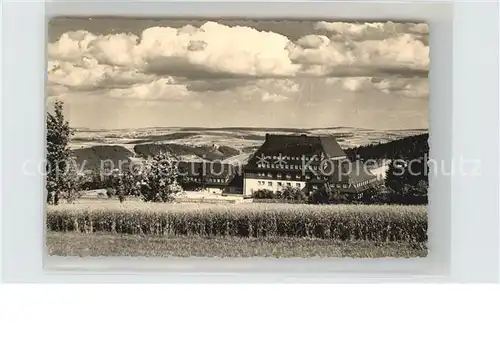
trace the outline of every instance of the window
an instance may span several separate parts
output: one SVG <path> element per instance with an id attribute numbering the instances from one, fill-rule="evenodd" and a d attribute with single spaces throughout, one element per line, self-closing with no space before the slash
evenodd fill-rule
<path id="1" fill-rule="evenodd" d="M 281 179 L 282 178 L 282 174 L 280 173 L 278 173 L 277 176 L 277 178 Z"/>
<path id="2" fill-rule="evenodd" d="M 268 186 L 272 187 L 272 182 L 270 182 L 272 181 L 268 182 Z"/>
<path id="3" fill-rule="evenodd" d="M 317 190 L 318 188 L 318 186 L 314 185 L 312 187 L 313 190 Z"/>
<path id="4" fill-rule="evenodd" d="M 296 187 L 300 188 L 301 186 L 301 184 L 300 183 L 296 183 Z"/>
<path id="5" fill-rule="evenodd" d="M 291 183 L 289 182 L 288 181 L 287 186 L 291 186 Z"/>
<path id="6" fill-rule="evenodd" d="M 277 182 L 277 186 L 280 186 L 278 187 L 282 186 L 282 182 Z"/>
<path id="7" fill-rule="evenodd" d="M 272 177 L 272 175 L 273 174 L 269 173 L 268 172 L 267 177 Z"/>
<path id="8" fill-rule="evenodd" d="M 310 180 L 311 179 L 310 175 L 307 175 L 304 177 L 308 180 Z"/>
<path id="9" fill-rule="evenodd" d="M 343 188 L 347 188 L 348 186 L 345 184 L 343 184 Z"/>
<path id="10" fill-rule="evenodd" d="M 291 175 L 290 174 L 286 174 L 286 179 L 291 179 Z"/>
<path id="11" fill-rule="evenodd" d="M 300 179 L 301 178 L 300 174 L 297 174 L 296 177 L 296 179 Z"/>

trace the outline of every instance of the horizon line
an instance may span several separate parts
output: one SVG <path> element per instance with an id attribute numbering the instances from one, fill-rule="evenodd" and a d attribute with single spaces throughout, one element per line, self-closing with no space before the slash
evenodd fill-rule
<path id="1" fill-rule="evenodd" d="M 79 127 L 70 127 L 70 129 L 75 130 L 100 131 L 116 131 L 135 130 L 164 129 L 193 130 L 228 130 L 232 129 L 234 130 L 238 129 L 245 130 L 264 130 L 277 131 L 281 130 L 286 131 L 294 131 L 292 130 L 304 131 L 308 130 L 310 131 L 326 129 L 340 129 L 345 128 L 378 132 L 376 131 L 384 131 L 388 132 L 393 131 L 428 131 L 430 128 L 406 128 L 376 129 L 363 127 L 347 126 L 338 126 L 316 127 L 266 127 L 268 126 L 256 127 L 235 126 L 227 127 L 216 127 L 180 126 L 154 126 L 150 127 L 128 128 L 127 127 L 121 128 L 101 128 Z"/>

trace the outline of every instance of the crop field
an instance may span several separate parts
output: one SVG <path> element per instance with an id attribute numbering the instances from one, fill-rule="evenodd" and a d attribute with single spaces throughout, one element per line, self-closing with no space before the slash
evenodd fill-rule
<path id="1" fill-rule="evenodd" d="M 423 243 L 427 241 L 427 210 L 426 206 L 362 205 L 304 205 L 257 203 L 224 205 L 220 204 L 150 204 L 134 201 L 123 203 L 103 201 L 98 204 L 77 204 L 53 206 L 47 208 L 47 230 L 54 232 L 74 232 L 87 233 L 100 232 L 152 236 L 195 236 L 211 238 L 216 237 L 249 237 L 253 238 L 270 237 L 335 239 L 342 241 L 365 240 L 377 242 L 398 242 Z"/>

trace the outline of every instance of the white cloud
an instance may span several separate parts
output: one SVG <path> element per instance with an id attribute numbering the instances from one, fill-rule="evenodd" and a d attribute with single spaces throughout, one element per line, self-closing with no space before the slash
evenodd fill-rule
<path id="1" fill-rule="evenodd" d="M 109 96 L 115 98 L 149 100 L 178 100 L 186 97 L 190 94 L 185 85 L 177 84 L 173 78 L 169 77 L 170 78 L 161 78 L 152 82 L 144 84 L 137 84 L 129 88 L 112 89 L 108 93 Z"/>
<path id="2" fill-rule="evenodd" d="M 188 26 L 179 29 L 167 27 L 154 27 L 144 30 L 139 39 L 136 35 L 120 34 L 98 36 L 82 31 L 65 34 L 55 43 L 49 44 L 49 58 L 56 59 L 74 60 L 85 55 L 95 58 L 99 63 L 140 69 L 146 71 L 154 71 L 166 73 L 172 68 L 182 71 L 202 71 L 214 74 L 219 73 L 250 76 L 293 76 L 299 67 L 291 62 L 286 48 L 290 41 L 287 37 L 276 33 L 259 31 L 248 27 L 229 27 L 213 22 L 207 22 L 199 28 Z"/>
<path id="3" fill-rule="evenodd" d="M 152 81 L 155 77 L 151 75 L 144 74 L 138 70 L 121 68 L 121 67 L 99 64 L 97 60 L 93 58 L 81 57 L 78 64 L 65 61 L 48 61 L 48 85 L 57 85 L 75 89 L 85 90 L 121 86 L 127 86 L 138 83 Z"/>
<path id="4" fill-rule="evenodd" d="M 279 102 L 288 100 L 288 97 L 282 95 L 266 92 L 264 92 L 262 96 L 262 101 L 269 102 Z"/>
<path id="5" fill-rule="evenodd" d="M 299 83 L 291 79 L 263 79 L 257 80 L 251 82 L 247 85 L 237 88 L 234 93 L 241 96 L 244 100 L 256 100 L 267 102 L 278 102 L 285 101 L 296 96 L 300 89 Z"/>
<path id="6" fill-rule="evenodd" d="M 348 75 L 352 74 L 359 75 L 363 73 L 372 74 L 379 70 L 386 70 L 395 69 L 412 71 L 413 70 L 428 70 L 429 64 L 429 47 L 409 34 L 400 34 L 400 35 L 382 40 L 349 41 L 343 42 L 320 39 L 322 44 L 314 48 L 297 45 L 291 50 L 291 56 L 294 61 L 303 64 L 303 72 L 315 75 Z M 308 35 L 308 43 L 314 40 Z M 298 42 L 302 41 L 302 37 Z"/>
<path id="7" fill-rule="evenodd" d="M 428 80 L 425 78 L 388 78 L 380 79 L 369 77 L 350 77 L 344 78 L 332 77 L 325 80 L 326 84 L 340 86 L 342 89 L 353 92 L 359 92 L 371 90 L 378 90 L 387 94 L 393 94 L 411 98 L 427 98 L 429 93 Z"/>
<path id="8" fill-rule="evenodd" d="M 138 35 L 123 33 L 108 35 L 98 35 L 85 31 L 76 31 L 63 34 L 58 41 L 49 44 L 48 83 L 52 94 L 68 90 L 114 89 L 109 93 L 114 96 L 150 99 L 167 99 L 183 97 L 191 90 L 201 92 L 243 88 L 247 91 L 258 91 L 261 99 L 269 101 L 289 98 L 300 89 L 297 83 L 283 78 L 315 77 L 376 76 L 378 72 L 396 70 L 414 74 L 426 72 L 429 66 L 429 47 L 419 38 L 429 32 L 426 24 L 369 23 L 363 24 L 336 22 L 318 22 L 315 29 L 324 31 L 321 35 L 317 32 L 305 35 L 293 43 L 284 35 L 243 26 L 230 27 L 213 22 L 207 22 L 199 27 L 187 25 L 181 28 L 161 27 L 148 28 Z M 346 90 L 360 90 L 367 84 L 353 79 L 345 81 L 342 85 Z M 235 77 L 241 78 L 242 85 L 235 84 Z M 420 91 L 420 86 L 409 89 Z"/>
<path id="9" fill-rule="evenodd" d="M 323 30 L 333 33 L 331 34 L 350 38 L 351 39 L 358 40 L 381 39 L 402 34 L 420 34 L 425 35 L 429 33 L 429 26 L 425 23 L 395 23 L 391 21 L 385 22 L 358 23 L 348 22 L 332 22 L 320 21 L 315 26 L 315 30 Z"/>

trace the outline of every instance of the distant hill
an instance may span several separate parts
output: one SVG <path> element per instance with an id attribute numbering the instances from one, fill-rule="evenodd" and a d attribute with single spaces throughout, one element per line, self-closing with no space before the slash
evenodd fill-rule
<path id="1" fill-rule="evenodd" d="M 76 158 L 77 164 L 81 166 L 85 161 L 84 170 L 99 170 L 101 167 L 101 161 L 106 161 L 105 166 L 114 166 L 114 168 L 118 168 L 120 161 L 125 162 L 130 162 L 130 158 L 134 157 L 134 153 L 124 147 L 115 145 L 99 145 L 97 146 L 87 147 L 73 150 L 73 153 Z"/>
<path id="2" fill-rule="evenodd" d="M 134 148 L 135 153 L 139 156 L 145 158 L 156 155 L 162 152 L 168 152 L 177 156 L 194 156 L 211 161 L 222 160 L 240 154 L 239 150 L 233 148 L 228 146 L 216 146 L 208 145 L 196 146 L 184 144 L 166 143 L 167 144 L 149 143 L 135 145 Z"/>
<path id="3" fill-rule="evenodd" d="M 429 153 L 428 138 L 428 133 L 405 137 L 400 139 L 380 144 L 373 144 L 351 148 L 344 150 L 350 160 L 354 161 L 358 158 L 362 160 L 375 159 L 373 160 L 390 159 L 402 159 L 407 160 L 420 158 Z"/>

